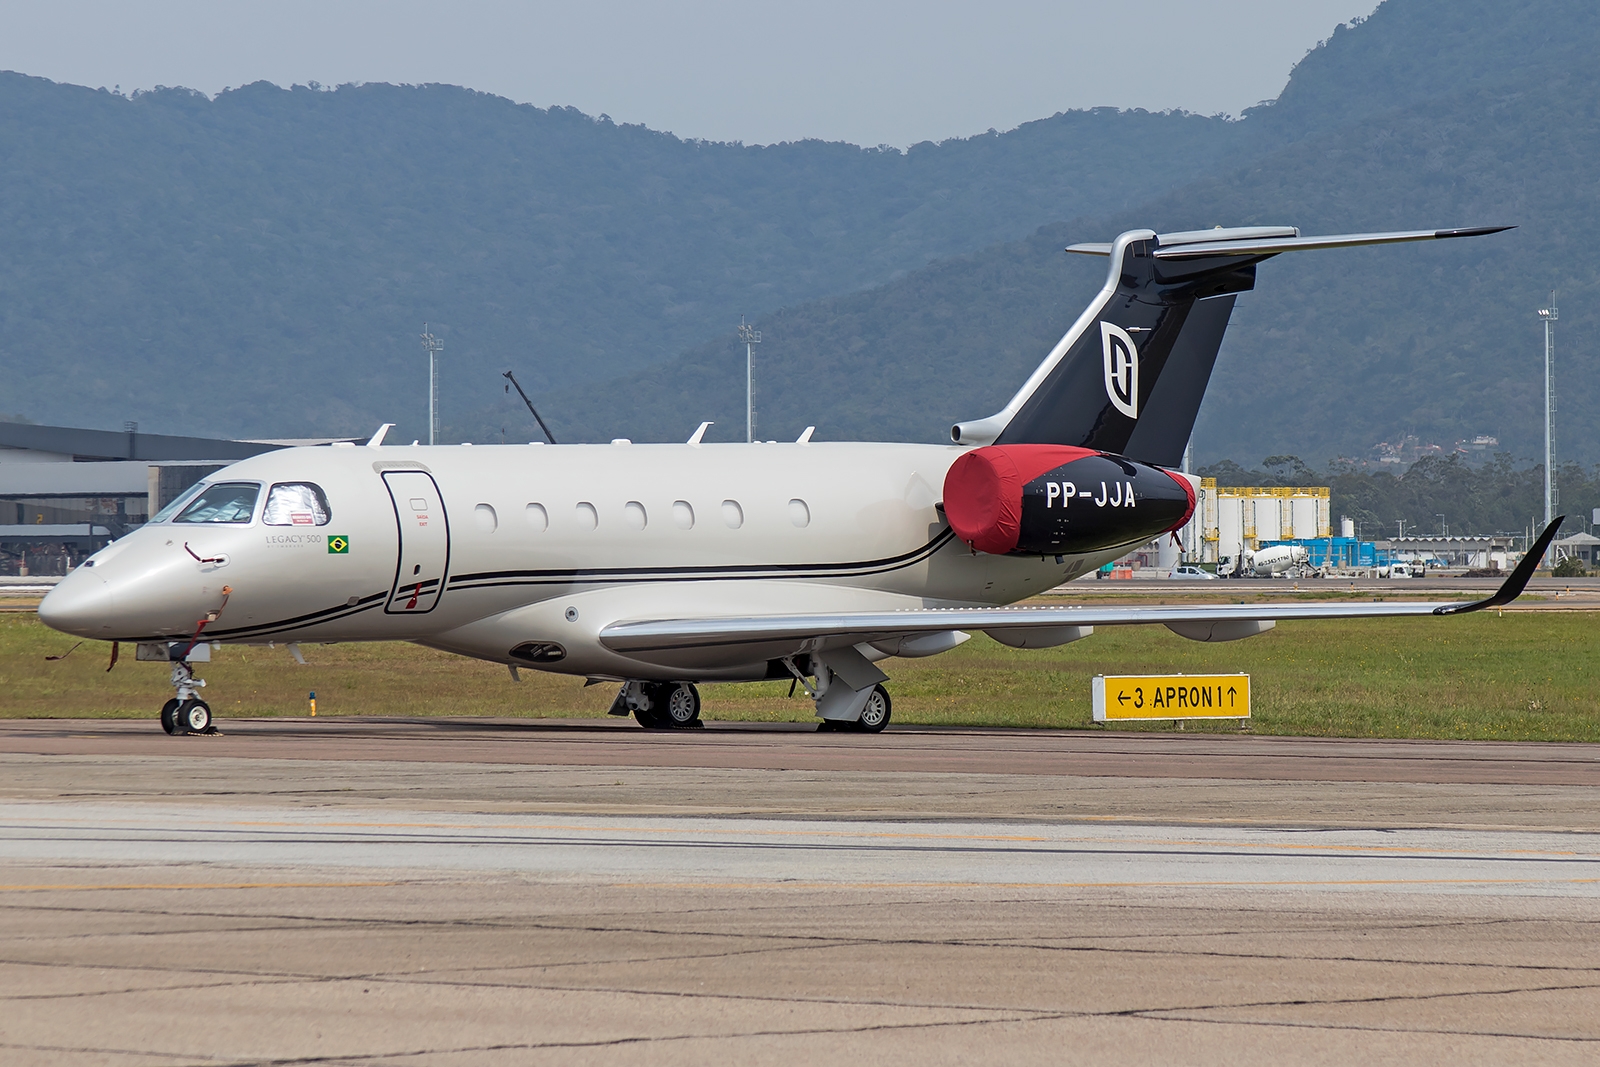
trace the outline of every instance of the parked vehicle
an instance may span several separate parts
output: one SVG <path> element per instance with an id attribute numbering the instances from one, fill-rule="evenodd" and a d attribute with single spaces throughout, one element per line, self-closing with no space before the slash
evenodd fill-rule
<path id="1" fill-rule="evenodd" d="M 1192 580 L 1216 580 L 1216 575 L 1196 565 L 1190 564 L 1181 564 L 1172 568 L 1167 577 L 1171 579 Z"/>

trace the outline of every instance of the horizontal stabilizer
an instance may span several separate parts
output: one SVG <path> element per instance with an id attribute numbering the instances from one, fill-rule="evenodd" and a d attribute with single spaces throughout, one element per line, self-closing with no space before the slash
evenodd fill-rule
<path id="1" fill-rule="evenodd" d="M 1158 259 L 1189 259 L 1220 255 L 1267 256 L 1292 251 L 1411 242 L 1486 235 L 1516 228 L 1512 226 L 1491 226 L 1302 237 L 1295 227 L 1242 227 L 1163 234 L 1156 236 L 1157 247 L 1152 254 Z M 1068 253 L 1109 256 L 1114 246 L 1110 243 L 1079 243 L 1065 247 Z"/>
<path id="2" fill-rule="evenodd" d="M 1400 243 L 1485 235 L 1516 228 L 1511 226 L 1498 226 L 1304 237 L 1282 237 L 1236 240 L 1215 240 L 1157 248 L 1153 254 L 1158 259 L 1188 259 L 1218 255 L 1240 255 L 1263 256 L 1292 251 Z"/>
<path id="3" fill-rule="evenodd" d="M 1260 226 L 1224 228 L 1219 226 L 1212 229 L 1161 234 L 1156 237 L 1157 244 L 1163 247 L 1200 242 L 1228 241 L 1291 237 L 1299 237 L 1299 228 L 1280 226 Z M 1067 247 L 1066 251 L 1081 254 L 1109 256 L 1113 248 L 1113 242 L 1075 244 Z"/>

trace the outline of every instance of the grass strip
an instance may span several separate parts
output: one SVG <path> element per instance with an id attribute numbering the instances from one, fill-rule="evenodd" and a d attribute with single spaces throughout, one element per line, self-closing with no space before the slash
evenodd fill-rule
<path id="1" fill-rule="evenodd" d="M 1269 633 L 1236 643 L 1204 644 L 1187 641 L 1160 627 L 1104 627 L 1084 641 L 1044 651 L 1011 650 L 980 634 L 952 652 L 925 660 L 885 660 L 897 723 L 1088 728 L 1091 722 L 1090 679 L 1094 674 L 1250 673 L 1254 684 L 1254 732 L 1314 736 L 1600 741 L 1600 649 L 1591 612 L 1487 612 L 1458 618 L 1380 619 L 1283 623 Z M 516 684 L 504 668 L 403 643 L 303 645 L 308 665 L 295 664 L 286 649 L 226 647 L 198 671 L 211 683 L 205 694 L 218 716 L 305 716 L 309 691 L 316 690 L 320 715 L 581 717 L 605 715 L 615 687 L 526 670 Z M 114 671 L 105 672 L 110 645 L 87 641 L 66 660 L 48 662 L 75 642 L 20 613 L 0 616 L 0 657 L 6 684 L 0 688 L 0 717 L 151 718 L 170 693 L 164 664 L 135 662 L 129 648 Z M 702 686 L 707 719 L 761 721 L 810 721 L 811 703 L 779 683 Z M 1234 730 L 1234 723 L 1190 723 L 1186 730 Z M 1172 730 L 1167 721 L 1143 728 Z"/>

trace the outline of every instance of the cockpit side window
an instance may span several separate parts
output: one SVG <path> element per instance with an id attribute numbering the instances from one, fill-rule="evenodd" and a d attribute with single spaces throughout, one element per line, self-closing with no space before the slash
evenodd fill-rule
<path id="1" fill-rule="evenodd" d="M 263 513 L 263 524 L 273 526 L 322 526 L 331 522 L 331 512 L 324 491 L 313 483 L 295 482 L 291 483 L 275 483 L 271 487 Z"/>
<path id="2" fill-rule="evenodd" d="M 219 483 L 207 486 L 172 520 L 176 523 L 249 523 L 261 487 L 256 483 Z"/>

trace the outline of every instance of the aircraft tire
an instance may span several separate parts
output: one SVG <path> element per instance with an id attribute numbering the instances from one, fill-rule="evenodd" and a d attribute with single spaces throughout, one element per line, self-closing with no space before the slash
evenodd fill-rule
<path id="1" fill-rule="evenodd" d="M 661 686 L 658 708 L 665 725 L 674 729 L 692 729 L 700 726 L 701 701 L 696 686 L 686 682 Z"/>
<path id="2" fill-rule="evenodd" d="M 671 685 L 664 683 L 652 683 L 646 682 L 642 687 L 650 706 L 648 710 L 634 710 L 634 718 L 644 729 L 659 730 L 672 728 L 672 723 L 666 711 Z"/>
<path id="3" fill-rule="evenodd" d="M 209 706 L 203 701 L 195 699 L 184 702 L 179 708 L 176 714 L 178 728 L 180 733 L 204 733 L 213 725 Z"/>
<path id="4" fill-rule="evenodd" d="M 168 700 L 163 706 L 160 713 L 160 719 L 164 732 L 171 736 L 179 733 L 177 714 L 181 703 L 174 697 Z"/>
<path id="5" fill-rule="evenodd" d="M 878 733 L 883 731 L 889 723 L 891 715 L 891 700 L 888 691 L 879 683 L 869 696 L 861 717 L 855 724 L 857 730 L 869 733 Z"/>

